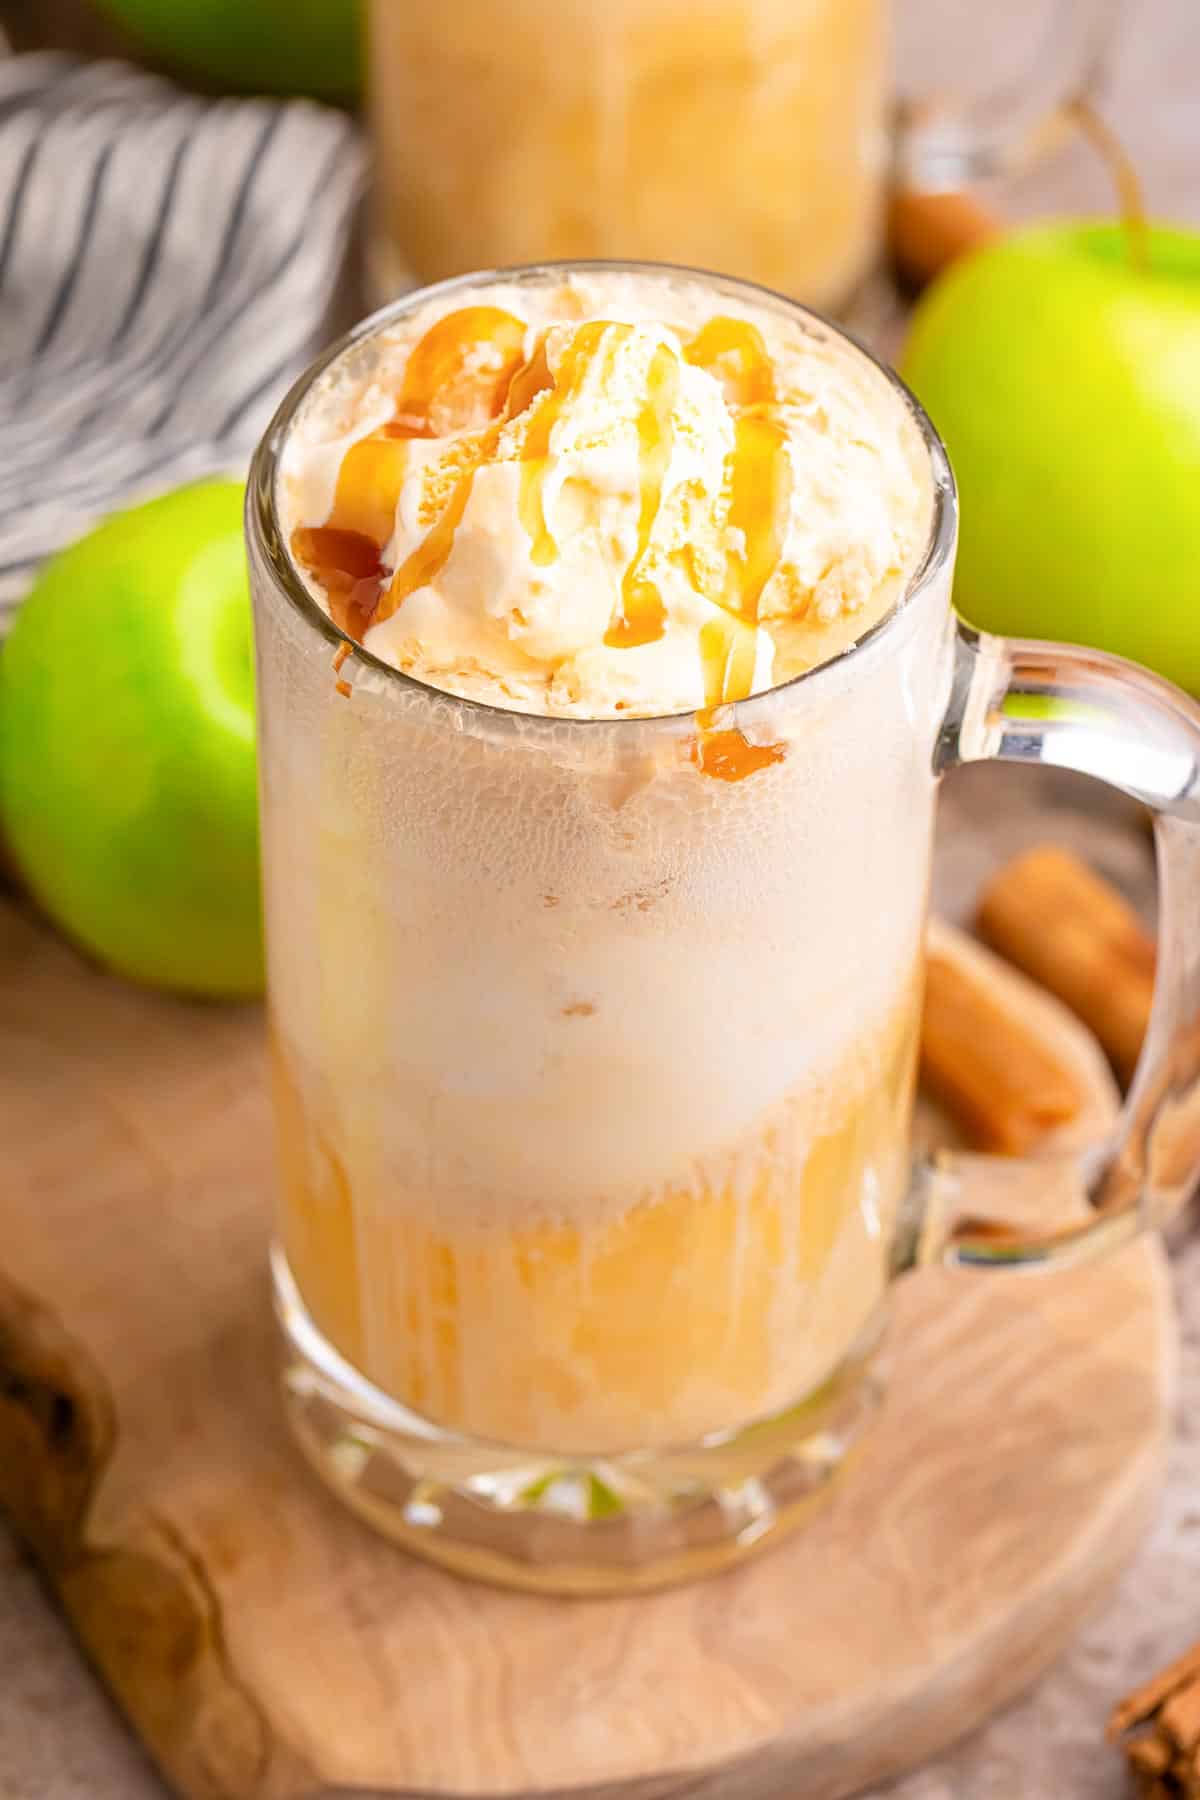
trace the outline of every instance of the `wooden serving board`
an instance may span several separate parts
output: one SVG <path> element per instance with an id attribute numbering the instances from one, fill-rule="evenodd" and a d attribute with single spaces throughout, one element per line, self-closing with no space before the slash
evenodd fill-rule
<path id="1" fill-rule="evenodd" d="M 1128 1557 L 1156 1494 L 1171 1376 L 1171 1332 L 1161 1252 L 1148 1240 L 1108 1263 L 1040 1279 L 925 1272 L 898 1287 L 890 1395 L 859 1459 L 806 1529 L 763 1560 L 708 1583 L 633 1600 L 565 1601 L 491 1591 L 420 1564 L 376 1538 L 322 1490 L 288 1442 L 276 1397 L 265 1263 L 272 1158 L 258 1009 L 188 1005 L 140 993 L 89 967 L 23 913 L 0 906 L 0 1133 L 6 1177 L 0 1224 L 0 1500 L 35 1555 L 82 1644 L 171 1783 L 191 1800 L 301 1800 L 346 1793 L 627 1800 L 839 1796 L 932 1753 L 1025 1685 L 1053 1658 Z M 1051 1002 L 985 959 L 1002 991 L 1031 1009 L 1088 1084 L 1087 1131 L 1112 1114 L 1112 1084 L 1091 1040 Z M 1058 1203 L 1036 1182 L 1029 1197 L 1045 1214 Z"/>

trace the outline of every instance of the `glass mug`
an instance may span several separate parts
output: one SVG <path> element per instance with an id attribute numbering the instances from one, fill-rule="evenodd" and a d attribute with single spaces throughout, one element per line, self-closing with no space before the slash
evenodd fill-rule
<path id="1" fill-rule="evenodd" d="M 981 636 L 956 621 L 950 602 L 957 522 L 954 482 L 938 435 L 895 377 L 928 453 L 935 504 L 925 556 L 896 610 L 835 660 L 731 708 L 727 724 L 786 753 L 741 781 L 710 780 L 697 766 L 694 715 L 589 721 L 515 713 L 434 690 L 353 645 L 340 692 L 330 661 L 349 644 L 302 584 L 283 541 L 276 495 L 281 459 L 305 396 L 330 372 L 371 370 L 377 337 L 429 292 L 370 318 L 304 376 L 281 406 L 255 457 L 246 507 L 258 661 L 265 900 L 282 1198 L 274 1267 L 287 1407 L 302 1448 L 351 1505 L 400 1541 L 460 1570 L 527 1586 L 575 1592 L 647 1585 L 720 1567 L 793 1524 L 842 1459 L 875 1401 L 872 1363 L 892 1279 L 931 1259 L 992 1269 L 1060 1264 L 1117 1244 L 1179 1203 L 1200 1153 L 1194 1106 L 1200 1053 L 1200 707 L 1140 668 L 1091 651 Z M 1096 1219 L 1033 1237 L 987 1228 L 996 1159 L 953 1156 L 913 1167 L 910 1136 L 935 798 L 944 769 L 980 757 L 1049 763 L 1095 774 L 1156 808 L 1164 896 L 1157 1003 L 1140 1070 L 1114 1138 L 1077 1164 Z M 707 276 L 713 298 L 756 299 L 821 338 L 837 331 L 784 299 Z M 449 306 L 470 302 L 469 279 L 437 289 Z M 505 275 L 527 283 L 563 279 L 563 267 Z"/>
<path id="2" fill-rule="evenodd" d="M 891 125 L 892 0 L 554 0 L 369 0 L 368 77 L 374 150 L 374 190 L 368 250 L 368 285 L 380 304 L 416 280 L 427 283 L 476 268 L 558 258 L 639 257 L 727 269 L 827 310 L 846 307 L 878 259 L 886 182 L 897 149 L 911 186 L 953 187 L 1014 157 L 1064 98 L 1086 85 L 1106 34 L 1113 0 L 1042 0 L 1040 21 L 995 8 L 1009 25 L 992 58 L 987 19 L 967 7 L 972 25 L 922 0 L 921 86 L 926 90 L 952 62 L 955 93 L 970 85 L 972 69 L 989 69 L 989 86 L 953 104 L 924 104 L 897 139 Z M 1016 37 L 1021 68 L 996 68 Z M 910 1 L 896 12 L 902 38 L 912 25 Z"/>

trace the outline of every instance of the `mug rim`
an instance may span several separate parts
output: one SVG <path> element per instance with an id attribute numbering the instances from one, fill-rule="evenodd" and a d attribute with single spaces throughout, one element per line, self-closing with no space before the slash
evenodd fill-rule
<path id="1" fill-rule="evenodd" d="M 957 539 L 958 492 L 945 446 L 922 405 L 898 373 L 851 332 L 822 313 L 766 285 L 692 266 L 647 260 L 563 259 L 474 271 L 415 288 L 363 317 L 304 368 L 281 400 L 252 456 L 246 491 L 246 531 L 276 585 L 306 625 L 336 650 L 343 648 L 401 694 L 437 702 L 461 718 L 504 730 L 553 727 L 555 735 L 636 727 L 668 727 L 695 721 L 695 707 L 664 714 L 619 714 L 587 717 L 526 711 L 458 694 L 397 668 L 345 633 L 310 591 L 288 549 L 277 506 L 279 469 L 291 426 L 317 383 L 343 356 L 433 300 L 500 283 L 567 278 L 580 272 L 632 273 L 712 284 L 717 291 L 741 295 L 824 331 L 865 358 L 897 394 L 918 431 L 929 460 L 932 494 L 931 516 L 925 546 L 903 592 L 882 618 L 830 658 L 741 700 L 724 703 L 719 710 L 723 722 L 752 724 L 756 709 L 845 668 L 855 656 L 885 639 L 948 565 Z"/>

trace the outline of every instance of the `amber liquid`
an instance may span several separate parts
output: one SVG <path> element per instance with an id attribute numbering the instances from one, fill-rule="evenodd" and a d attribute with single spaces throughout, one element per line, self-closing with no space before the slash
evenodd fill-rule
<path id="1" fill-rule="evenodd" d="M 882 1294 L 890 1208 L 905 1177 L 919 1004 L 915 989 L 874 1042 L 858 1045 L 820 1096 L 798 1095 L 764 1121 L 753 1142 L 594 1220 L 505 1219 L 506 1197 L 497 1195 L 494 1221 L 454 1220 L 453 1196 L 354 1192 L 342 1150 L 305 1099 L 285 1047 L 276 1047 L 275 1076 L 283 1178 L 282 1239 L 293 1275 L 318 1330 L 379 1388 L 440 1425 L 495 1442 L 544 1450 L 606 1452 L 694 1441 L 796 1403 L 838 1365 Z"/>
<path id="2" fill-rule="evenodd" d="M 881 0 L 612 0 L 603 5 L 527 0 L 443 0 L 438 6 L 371 0 L 369 50 L 375 153 L 374 282 L 382 301 L 408 279 L 433 280 L 472 269 L 559 258 L 617 257 L 668 260 L 743 276 L 829 309 L 848 299 L 873 260 L 878 236 L 885 157 L 887 3 Z"/>

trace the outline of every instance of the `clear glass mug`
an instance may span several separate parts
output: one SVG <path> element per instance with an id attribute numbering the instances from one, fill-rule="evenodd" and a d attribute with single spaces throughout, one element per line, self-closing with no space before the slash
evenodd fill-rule
<path id="1" fill-rule="evenodd" d="M 892 0 L 470 0 L 368 0 L 368 75 L 375 168 L 368 256 L 368 284 L 380 304 L 409 286 L 488 266 L 557 258 L 640 257 L 727 269 L 827 310 L 845 309 L 879 258 L 886 181 L 898 153 L 914 186 L 955 186 L 1018 155 L 1059 103 L 1088 85 L 1107 32 L 1113 0 L 1052 0 L 984 11 L 959 6 L 899 5 L 895 22 L 924 98 L 897 133 L 891 91 Z M 952 66 L 954 102 L 928 95 Z M 990 14 L 1006 23 L 992 45 Z"/>
<path id="2" fill-rule="evenodd" d="M 297 413 L 330 367 L 370 368 L 377 334 L 415 302 L 401 302 L 360 326 L 299 381 L 271 424 L 253 464 L 246 511 L 257 640 L 265 897 L 282 1194 L 274 1267 L 288 1411 L 302 1447 L 349 1503 L 397 1539 L 458 1569 L 513 1583 L 574 1592 L 647 1585 L 723 1566 L 793 1523 L 844 1456 L 878 1391 L 871 1369 L 891 1280 L 930 1259 L 994 1269 L 1059 1264 L 1114 1246 L 1179 1203 L 1200 1158 L 1200 707 L 1145 670 L 1087 650 L 983 637 L 957 622 L 950 601 L 958 516 L 952 476 L 937 433 L 905 393 L 929 459 L 936 505 L 927 550 L 902 603 L 854 647 L 792 682 L 735 705 L 720 725 L 779 751 L 741 781 L 713 780 L 698 766 L 694 715 L 583 721 L 512 713 L 433 690 L 352 645 L 340 685 L 330 661 L 349 644 L 304 588 L 282 538 L 275 485 Z M 913 1168 L 910 1133 L 935 798 L 945 768 L 980 757 L 1048 763 L 1093 773 L 1156 808 L 1164 898 L 1157 1003 L 1140 1069 L 1115 1136 L 1077 1164 L 1081 1190 L 1102 1209 L 1089 1223 L 1033 1236 L 986 1229 L 996 1159 L 955 1156 Z M 778 296 L 753 295 L 820 336 L 836 329 Z M 713 302 L 754 291 L 711 276 Z M 471 281 L 442 288 L 448 308 L 469 301 Z M 561 267 L 516 277 L 561 280 Z"/>

